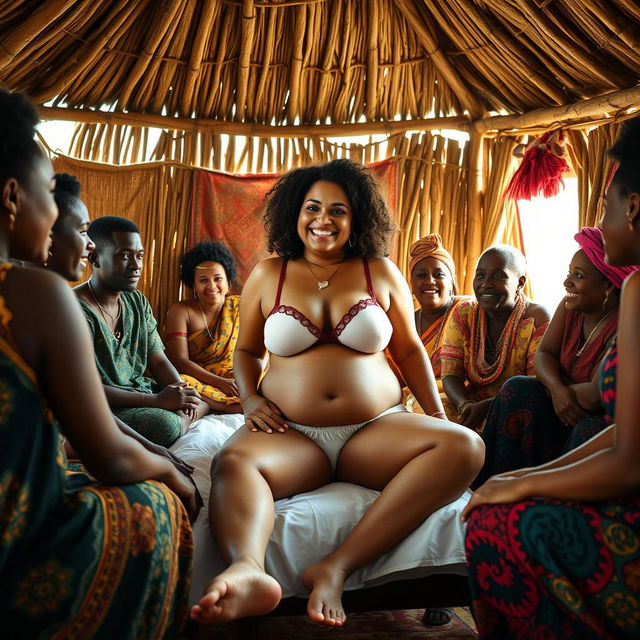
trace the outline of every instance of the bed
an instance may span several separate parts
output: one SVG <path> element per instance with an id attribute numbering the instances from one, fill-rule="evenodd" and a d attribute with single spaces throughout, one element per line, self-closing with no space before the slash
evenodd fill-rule
<path id="1" fill-rule="evenodd" d="M 468 491 L 456 501 L 438 510 L 401 543 L 374 562 L 354 573 L 346 582 L 344 603 L 347 610 L 366 610 L 464 605 L 468 603 L 464 549 L 464 532 L 459 520 L 460 512 L 469 499 Z M 313 491 L 277 501 L 274 531 L 267 550 L 266 569 L 282 585 L 283 601 L 276 611 L 283 613 L 302 613 L 307 592 L 299 577 L 307 566 L 325 556 L 343 540 L 377 496 L 378 492 L 354 485 L 336 482 Z M 173 452 L 195 467 L 194 478 L 206 505 L 208 500 L 210 485 L 209 469 L 212 457 L 230 435 L 243 426 L 243 416 L 239 414 L 207 416 L 196 422 L 186 434 L 171 447 Z M 224 565 L 210 533 L 206 506 L 201 511 L 194 525 L 194 563 L 190 601 L 195 604 L 209 580 L 223 569 Z"/>

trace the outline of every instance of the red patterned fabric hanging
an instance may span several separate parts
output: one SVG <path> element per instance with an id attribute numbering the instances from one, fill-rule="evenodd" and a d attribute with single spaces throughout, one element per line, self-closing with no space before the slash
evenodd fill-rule
<path id="1" fill-rule="evenodd" d="M 520 166 L 512 178 L 504 194 L 505 199 L 520 200 L 524 199 L 529 200 L 533 197 L 540 195 L 546 198 L 557 195 L 564 183 L 561 175 L 571 169 L 564 157 L 566 152 L 565 147 L 567 137 L 563 130 L 559 129 L 552 132 L 547 132 L 535 140 L 526 147 Z"/>

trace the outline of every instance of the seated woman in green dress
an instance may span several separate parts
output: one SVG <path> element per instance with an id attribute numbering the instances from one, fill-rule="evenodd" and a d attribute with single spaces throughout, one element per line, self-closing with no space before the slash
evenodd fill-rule
<path id="1" fill-rule="evenodd" d="M 196 510 L 194 485 L 165 458 L 153 454 L 115 427 L 93 356 L 88 328 L 70 287 L 59 275 L 40 268 L 22 267 L 9 263 L 10 259 L 42 263 L 47 259 L 51 229 L 57 216 L 52 165 L 33 139 L 38 115 L 23 96 L 0 91 L 0 408 L 0 615 L 3 636 L 14 638 L 175 638 L 183 624 L 190 573 L 192 541 L 185 503 L 192 515 Z M 80 472 L 67 474 L 62 442 L 63 436 L 69 440 L 97 481 Z"/>
<path id="2" fill-rule="evenodd" d="M 181 277 L 183 284 L 193 290 L 193 299 L 181 301 L 173 304 L 168 311 L 165 329 L 166 354 L 179 372 L 183 380 L 197 390 L 213 411 L 225 413 L 238 413 L 242 411 L 233 374 L 233 355 L 238 336 L 240 296 L 228 294 L 237 271 L 235 262 L 229 250 L 219 242 L 202 242 L 186 252 L 181 261 Z"/>

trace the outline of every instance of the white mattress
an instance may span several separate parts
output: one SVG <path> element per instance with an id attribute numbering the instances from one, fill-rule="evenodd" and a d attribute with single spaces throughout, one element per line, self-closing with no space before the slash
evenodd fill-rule
<path id="1" fill-rule="evenodd" d="M 314 491 L 277 501 L 275 527 L 267 550 L 266 569 L 281 584 L 284 597 L 309 595 L 299 579 L 303 570 L 332 551 L 347 535 L 378 495 L 376 491 L 349 484 L 336 482 Z M 348 590 L 380 584 L 402 578 L 414 578 L 441 573 L 465 574 L 464 531 L 459 519 L 460 513 L 471 496 L 467 491 L 461 498 L 437 511 L 401 543 L 372 563 L 354 573 L 344 586 Z M 189 431 L 172 446 L 171 450 L 195 467 L 194 478 L 206 505 L 209 497 L 210 483 L 209 469 L 212 457 L 230 435 L 243 425 L 243 417 L 240 413 L 205 417 L 194 424 Z M 225 568 L 209 530 L 208 513 L 205 506 L 194 525 L 194 564 L 190 599 L 192 603 L 198 600 L 208 581 Z"/>

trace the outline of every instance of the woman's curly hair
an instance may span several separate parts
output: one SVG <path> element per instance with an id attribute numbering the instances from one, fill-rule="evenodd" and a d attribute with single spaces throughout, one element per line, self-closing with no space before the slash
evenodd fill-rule
<path id="1" fill-rule="evenodd" d="M 297 222 L 304 198 L 313 184 L 319 181 L 331 182 L 340 185 L 347 195 L 353 213 L 351 234 L 355 241 L 354 246 L 345 245 L 345 251 L 347 255 L 371 258 L 388 255 L 388 239 L 395 229 L 385 202 L 380 194 L 378 185 L 368 169 L 348 159 L 338 159 L 325 164 L 295 169 L 283 175 L 266 195 L 267 205 L 264 217 L 268 250 L 284 258 L 295 258 L 303 255 L 304 245 L 297 231 Z"/>
<path id="2" fill-rule="evenodd" d="M 234 283 L 237 273 L 237 266 L 232 254 L 226 246 L 218 241 L 206 241 L 198 244 L 193 247 L 182 256 L 180 265 L 181 281 L 186 285 L 193 288 L 196 267 L 203 262 L 216 262 L 222 265 L 230 285 Z"/>

